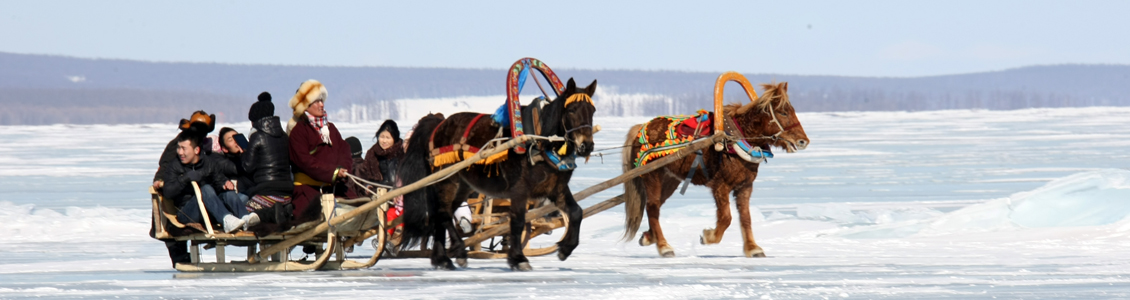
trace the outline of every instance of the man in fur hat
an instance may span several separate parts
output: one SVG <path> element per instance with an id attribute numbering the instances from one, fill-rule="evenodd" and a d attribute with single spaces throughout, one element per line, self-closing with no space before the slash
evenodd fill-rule
<path id="1" fill-rule="evenodd" d="M 292 119 L 288 122 L 289 146 L 289 155 L 293 167 L 295 184 L 292 202 L 294 206 L 294 224 L 319 219 L 321 208 L 319 199 L 322 193 L 334 193 L 337 197 L 356 198 L 356 194 L 345 186 L 346 176 L 352 169 L 353 163 L 350 146 L 341 136 L 335 125 L 329 122 L 325 108 L 328 92 L 324 85 L 316 80 L 304 81 L 288 105 L 293 109 Z"/>

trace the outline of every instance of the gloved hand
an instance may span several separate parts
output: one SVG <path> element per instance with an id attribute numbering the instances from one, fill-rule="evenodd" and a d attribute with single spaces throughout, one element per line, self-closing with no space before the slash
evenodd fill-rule
<path id="1" fill-rule="evenodd" d="M 195 181 L 198 182 L 202 180 L 202 175 L 199 171 L 195 170 L 190 170 L 185 173 L 185 174 L 191 181 Z"/>

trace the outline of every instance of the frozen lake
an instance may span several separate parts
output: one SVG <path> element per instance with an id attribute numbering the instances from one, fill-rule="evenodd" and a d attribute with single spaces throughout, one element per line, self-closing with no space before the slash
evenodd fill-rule
<path id="1" fill-rule="evenodd" d="M 1097 107 L 1008 111 L 969 111 L 805 113 L 799 115 L 813 144 L 807 150 L 791 154 L 781 151 L 761 169 L 751 201 L 761 214 L 755 215 L 754 234 L 769 258 L 743 258 L 736 220 L 720 245 L 701 246 L 697 235 L 714 224 L 713 202 L 703 187 L 694 187 L 665 204 L 663 227 L 679 257 L 660 259 L 654 248 L 621 241 L 623 211 L 618 207 L 584 221 L 580 246 L 567 262 L 552 257 L 531 257 L 532 273 L 509 272 L 504 260 L 471 260 L 469 268 L 453 271 L 432 271 L 426 259 L 387 259 L 368 270 L 331 272 L 222 274 L 191 274 L 172 271 L 163 243 L 148 238 L 149 206 L 147 190 L 161 149 L 176 133 L 175 125 L 0 126 L 0 238 L 0 297 L 180 298 L 221 297 L 259 298 L 315 296 L 337 298 L 761 298 L 1130 298 L 1130 259 L 1123 254 L 1130 246 L 1130 126 L 1130 108 Z M 574 192 L 619 174 L 619 152 L 614 149 L 580 167 L 571 184 Z M 604 130 L 597 135 L 597 149 L 620 146 L 629 126 L 648 118 L 597 118 Z M 355 135 L 368 145 L 378 124 L 337 124 L 345 136 Z M 619 186 L 580 202 L 585 207 L 623 192 Z M 218 124 L 246 131 L 248 123 Z M 240 259 L 241 249 L 228 250 L 230 259 Z M 366 244 L 356 255 L 371 251 Z"/>

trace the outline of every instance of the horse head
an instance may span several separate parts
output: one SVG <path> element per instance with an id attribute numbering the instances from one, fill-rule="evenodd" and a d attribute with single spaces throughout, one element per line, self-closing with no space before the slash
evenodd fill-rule
<path id="1" fill-rule="evenodd" d="M 552 102 L 561 104 L 556 108 L 560 109 L 556 116 L 551 113 L 549 117 L 544 118 L 544 122 L 555 122 L 542 128 L 551 128 L 560 123 L 561 128 L 556 131 L 561 132 L 567 141 L 567 152 L 571 151 L 579 156 L 588 157 L 594 149 L 593 131 L 593 116 L 595 112 L 595 108 L 592 98 L 598 85 L 596 79 L 586 87 L 577 87 L 574 80 L 570 78 L 563 93 Z"/>
<path id="2" fill-rule="evenodd" d="M 757 101 L 742 105 L 735 110 L 734 115 L 741 125 L 746 133 L 746 138 L 750 138 L 752 142 L 760 142 L 753 139 L 764 139 L 769 140 L 768 145 L 784 149 L 790 153 L 805 149 L 810 142 L 798 118 L 787 93 L 788 85 L 786 81 L 778 84 L 762 84 L 764 91 Z"/>

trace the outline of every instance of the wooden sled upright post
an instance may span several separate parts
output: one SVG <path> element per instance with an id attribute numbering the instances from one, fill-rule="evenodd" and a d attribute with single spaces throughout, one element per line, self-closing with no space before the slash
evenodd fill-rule
<path id="1" fill-rule="evenodd" d="M 208 236 L 213 236 L 215 235 L 211 221 L 209 215 L 202 198 L 202 193 L 200 188 L 197 182 L 193 181 L 192 180 L 191 184 L 194 190 L 195 195 L 199 206 L 200 212 L 203 218 L 203 222 L 207 232 Z"/>

